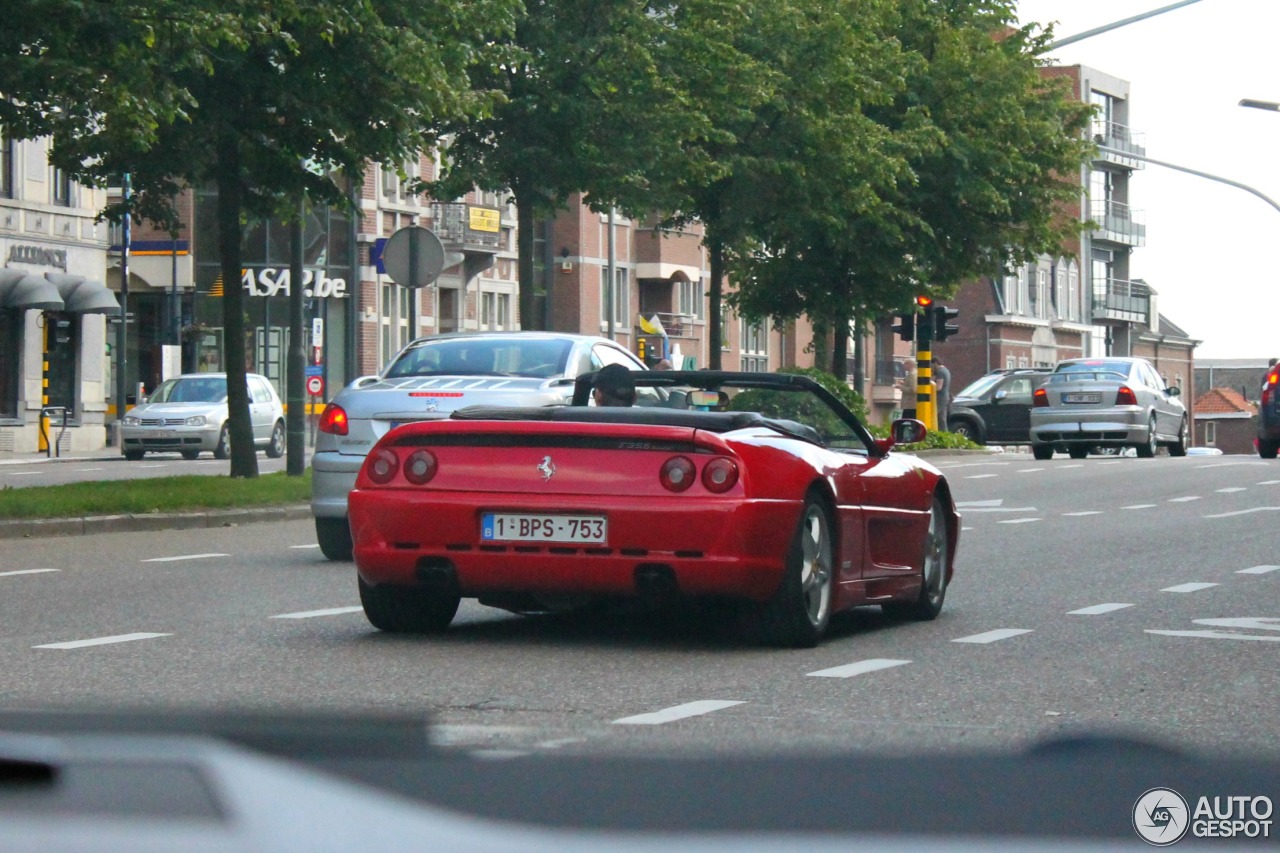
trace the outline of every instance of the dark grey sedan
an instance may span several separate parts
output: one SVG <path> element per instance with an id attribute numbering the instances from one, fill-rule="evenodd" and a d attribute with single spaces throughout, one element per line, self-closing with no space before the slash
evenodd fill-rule
<path id="1" fill-rule="evenodd" d="M 1067 360 L 1059 363 L 1044 385 L 1035 391 L 1031 416 L 1031 443 L 1035 459 L 1050 459 L 1056 450 L 1065 451 L 1073 458 L 1084 458 L 1092 448 L 1134 447 L 1140 457 L 1154 457 L 1158 446 L 1166 446 L 1171 456 L 1186 456 L 1188 440 L 1188 416 L 1178 388 L 1167 386 L 1150 362 L 1141 358 L 1106 357 Z"/>

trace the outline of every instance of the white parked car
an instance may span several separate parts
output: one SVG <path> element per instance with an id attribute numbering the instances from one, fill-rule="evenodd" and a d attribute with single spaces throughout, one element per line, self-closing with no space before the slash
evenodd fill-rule
<path id="1" fill-rule="evenodd" d="M 121 423 L 122 452 L 127 460 L 141 460 L 147 452 L 177 452 L 187 459 L 195 459 L 202 451 L 210 451 L 218 460 L 230 457 L 227 398 L 227 378 L 225 373 L 184 374 L 165 380 L 139 405 L 128 411 Z M 247 381 L 250 403 L 250 416 L 256 447 L 265 451 L 268 457 L 278 458 L 285 452 L 285 422 L 283 406 L 271 383 L 263 375 L 247 374 Z"/>
<path id="2" fill-rule="evenodd" d="M 553 406 L 566 404 L 572 399 L 576 377 L 616 362 L 634 370 L 646 370 L 645 365 L 625 348 L 606 338 L 572 334 L 533 332 L 479 332 L 423 337 L 412 342 L 377 375 L 359 378 L 338 393 L 322 413 L 312 463 L 312 508 L 320 550 L 331 560 L 351 559 L 352 543 L 347 514 L 347 498 L 368 452 L 385 433 L 404 422 L 447 418 L 455 409 L 475 405 L 504 406 Z"/>

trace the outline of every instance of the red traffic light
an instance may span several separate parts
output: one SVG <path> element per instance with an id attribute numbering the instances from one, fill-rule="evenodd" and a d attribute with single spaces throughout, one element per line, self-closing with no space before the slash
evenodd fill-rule
<path id="1" fill-rule="evenodd" d="M 915 305 L 926 308 L 930 307 L 933 303 L 933 299 L 929 296 L 921 295 L 915 297 Z"/>

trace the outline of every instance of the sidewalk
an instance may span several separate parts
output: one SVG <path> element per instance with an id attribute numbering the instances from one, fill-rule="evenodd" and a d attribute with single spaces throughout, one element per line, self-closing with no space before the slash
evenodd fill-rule
<path id="1" fill-rule="evenodd" d="M 108 447 L 99 450 L 85 451 L 65 452 L 59 456 L 49 457 L 42 453 L 12 453 L 0 454 L 0 466 L 68 462 L 103 461 L 124 461 L 123 455 L 116 449 Z"/>

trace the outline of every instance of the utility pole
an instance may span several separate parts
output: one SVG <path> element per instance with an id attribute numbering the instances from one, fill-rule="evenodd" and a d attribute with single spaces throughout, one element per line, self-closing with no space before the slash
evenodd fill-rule
<path id="1" fill-rule="evenodd" d="M 129 264 L 131 237 L 131 217 L 129 206 L 131 194 L 129 173 L 125 173 L 122 178 L 122 188 L 125 211 L 122 222 L 122 241 L 120 271 L 121 277 L 119 296 L 120 311 L 118 316 L 119 320 L 116 330 L 115 401 L 116 421 L 115 434 L 117 446 L 124 448 L 121 428 L 126 411 L 127 383 L 127 329 L 129 313 Z"/>

